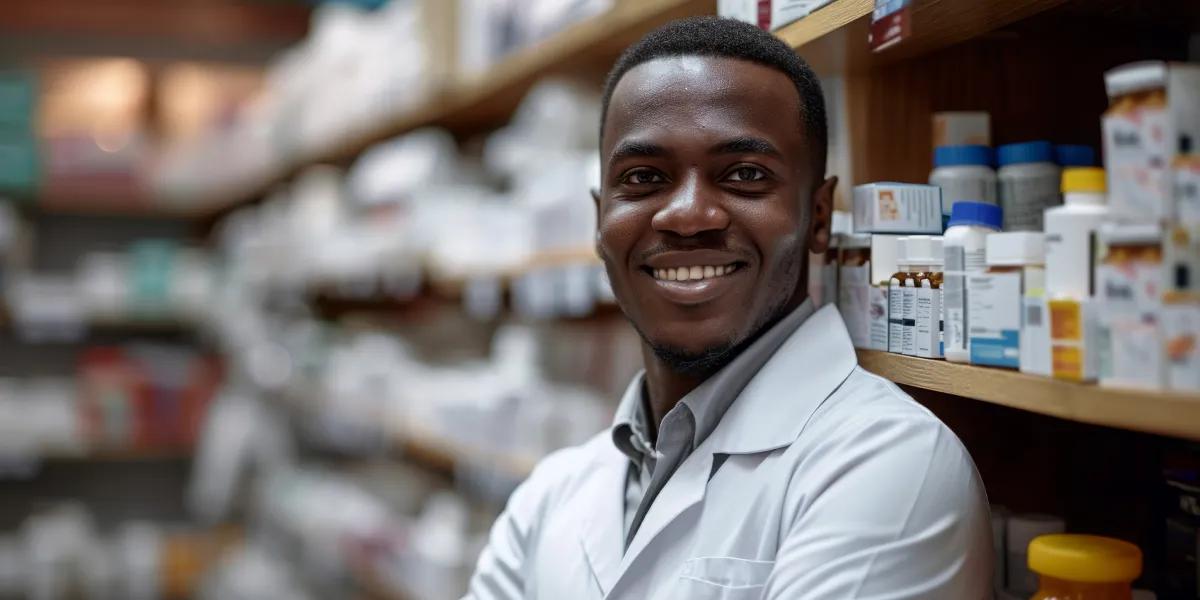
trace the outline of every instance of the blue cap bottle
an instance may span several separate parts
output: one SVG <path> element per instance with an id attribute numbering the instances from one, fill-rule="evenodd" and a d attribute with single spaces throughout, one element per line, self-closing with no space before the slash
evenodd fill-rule
<path id="1" fill-rule="evenodd" d="M 998 231 L 1002 228 L 1003 220 L 1001 207 L 990 203 L 970 201 L 961 201 L 954 204 L 948 224 L 951 227 L 958 225 L 971 226 L 981 226 L 991 228 Z"/>

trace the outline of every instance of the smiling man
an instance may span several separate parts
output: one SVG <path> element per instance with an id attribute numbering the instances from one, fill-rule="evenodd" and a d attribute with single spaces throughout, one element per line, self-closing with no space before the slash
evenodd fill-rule
<path id="1" fill-rule="evenodd" d="M 748 24 L 710 17 L 677 21 L 648 35 L 624 53 L 611 72 L 605 90 L 601 128 L 602 187 L 597 194 L 597 245 L 621 308 L 640 334 L 645 367 L 625 392 L 612 428 L 583 445 L 548 456 L 512 496 L 479 562 L 468 597 L 481 599 L 823 599 L 882 598 L 975 600 L 990 597 L 991 539 L 985 494 L 970 457 L 953 433 L 891 383 L 862 371 L 836 308 L 815 309 L 806 291 L 807 254 L 827 249 L 835 178 L 825 178 L 826 122 L 820 85 L 808 66 L 784 43 Z"/>

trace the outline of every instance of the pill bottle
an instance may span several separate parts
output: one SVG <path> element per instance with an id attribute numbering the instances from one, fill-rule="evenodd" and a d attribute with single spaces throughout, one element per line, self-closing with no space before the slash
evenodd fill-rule
<path id="1" fill-rule="evenodd" d="M 1006 532 L 1006 578 L 1008 590 L 1022 597 L 1028 597 L 1036 591 L 1038 583 L 1037 576 L 1029 567 L 1028 552 L 1031 542 L 1040 536 L 1064 533 L 1066 523 L 1059 517 L 1043 514 L 1018 514 L 1008 517 Z"/>
<path id="2" fill-rule="evenodd" d="M 962 201 L 955 204 L 950 217 L 949 226 L 943 237 L 944 259 L 943 307 L 945 335 L 944 357 L 951 362 L 969 363 L 969 338 L 967 328 L 966 274 L 986 271 L 986 236 L 990 233 L 998 232 L 1002 225 L 1001 209 L 997 205 L 979 202 Z"/>
<path id="3" fill-rule="evenodd" d="M 906 283 L 906 290 L 911 289 L 911 310 L 913 315 L 910 335 L 912 342 L 905 340 L 904 353 L 925 358 L 942 358 L 942 312 L 941 308 L 943 275 L 943 238 L 939 236 L 911 236 L 907 239 L 906 253 L 910 266 L 910 276 Z"/>
<path id="4" fill-rule="evenodd" d="M 871 266 L 871 234 L 846 234 L 841 236 L 837 280 L 838 289 L 837 306 L 842 315 L 854 348 L 870 349 L 870 309 L 869 292 L 871 284 L 870 274 Z"/>
<path id="5" fill-rule="evenodd" d="M 1106 177 L 1103 169 L 1094 167 L 1065 168 L 1062 175 L 1061 189 L 1064 195 L 1064 205 L 1047 209 L 1044 214 L 1047 292 L 1052 297 L 1086 298 L 1092 293 L 1091 278 L 1093 269 L 1094 243 L 1094 233 L 1108 214 L 1105 195 Z"/>
<path id="6" fill-rule="evenodd" d="M 967 274 L 967 322 L 971 363 L 1002 367 L 1019 368 L 1021 350 L 1020 341 L 1023 322 L 1022 311 L 1027 282 L 1031 288 L 1044 285 L 1044 253 L 1043 234 L 1039 232 L 1003 232 L 988 234 L 986 241 L 986 257 L 988 268 L 985 272 Z"/>
<path id="7" fill-rule="evenodd" d="M 1097 166 L 1096 154 L 1093 147 L 1086 145 L 1061 144 L 1055 146 L 1055 158 L 1056 162 L 1061 168 L 1080 167 L 1090 167 Z"/>
<path id="8" fill-rule="evenodd" d="M 1030 600 L 1131 600 L 1133 596 L 1131 583 L 1142 573 L 1142 553 L 1136 545 L 1121 540 L 1091 535 L 1054 534 L 1037 537 L 1028 546 L 1028 567 L 1038 575 L 1038 588 Z"/>
<path id="9" fill-rule="evenodd" d="M 905 290 L 908 280 L 911 276 L 907 254 L 907 237 L 902 237 L 896 241 L 896 261 L 897 269 L 890 277 L 888 283 L 888 351 L 899 354 L 903 353 L 906 324 L 905 317 Z M 911 306 L 908 312 L 911 316 Z"/>
<path id="10" fill-rule="evenodd" d="M 993 156 L 991 148 L 979 145 L 966 145 L 964 146 L 938 146 L 934 152 L 934 167 L 929 176 L 929 183 L 941 188 L 942 215 L 947 216 L 952 214 L 953 204 L 965 200 L 996 203 L 996 174 L 992 168 Z"/>
<path id="11" fill-rule="evenodd" d="M 1060 203 L 1060 169 L 1054 162 L 1054 150 L 1052 145 L 1045 141 L 1034 141 L 1000 146 L 997 150 L 997 161 L 1000 167 L 997 174 L 999 203 L 1003 209 L 1005 231 L 1041 231 L 1044 210 Z"/>

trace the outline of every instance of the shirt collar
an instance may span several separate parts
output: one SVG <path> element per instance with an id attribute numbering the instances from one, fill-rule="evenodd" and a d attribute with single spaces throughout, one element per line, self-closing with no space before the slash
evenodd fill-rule
<path id="1" fill-rule="evenodd" d="M 802 304 L 770 328 L 715 374 L 681 399 L 681 403 L 692 412 L 696 424 L 693 447 L 697 447 L 710 435 L 741 391 L 780 347 L 816 310 L 811 299 L 806 299 Z M 631 460 L 639 462 L 649 447 L 644 397 L 644 370 L 637 373 L 626 390 L 615 414 L 612 432 L 614 445 Z"/>

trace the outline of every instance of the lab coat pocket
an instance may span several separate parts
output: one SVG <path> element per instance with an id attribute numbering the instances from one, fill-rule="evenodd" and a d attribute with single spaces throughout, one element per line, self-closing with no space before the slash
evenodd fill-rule
<path id="1" fill-rule="evenodd" d="M 691 559 L 684 563 L 680 577 L 679 593 L 674 597 L 701 600 L 749 600 L 761 598 L 766 581 L 775 565 L 774 561 L 750 560 L 732 557 L 704 557 Z"/>

